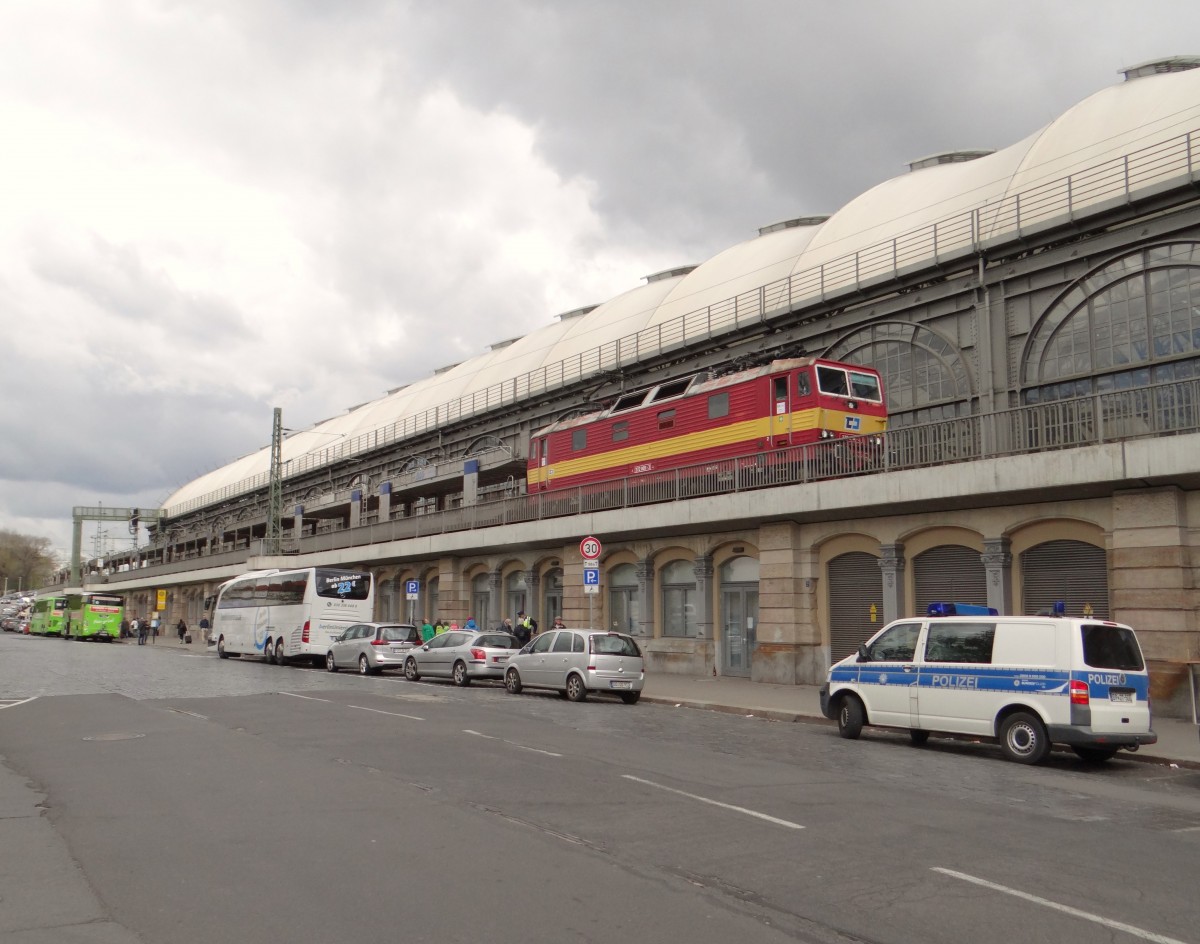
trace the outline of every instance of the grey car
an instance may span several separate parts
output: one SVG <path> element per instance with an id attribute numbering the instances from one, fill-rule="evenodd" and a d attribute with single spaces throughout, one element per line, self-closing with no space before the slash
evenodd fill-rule
<path id="1" fill-rule="evenodd" d="M 499 631 L 470 632 L 466 631 L 450 631 L 436 636 L 411 650 L 405 657 L 404 668 L 406 678 L 417 682 L 423 675 L 450 678 L 459 686 L 467 686 L 472 680 L 483 678 L 502 679 L 508 660 L 521 646 L 515 636 Z"/>
<path id="2" fill-rule="evenodd" d="M 526 688 L 545 688 L 559 691 L 572 701 L 584 701 L 590 693 L 608 693 L 617 695 L 627 704 L 637 703 L 644 685 L 644 660 L 636 641 L 626 634 L 588 629 L 563 629 L 541 633 L 508 660 L 504 680 L 507 691 L 516 695 Z"/>
<path id="3" fill-rule="evenodd" d="M 421 642 L 420 630 L 412 624 L 384 623 L 363 623 L 352 625 L 330 644 L 325 661 L 328 672 L 335 672 L 342 668 L 356 668 L 360 674 L 376 674 L 387 668 L 402 668 L 406 654 Z"/>

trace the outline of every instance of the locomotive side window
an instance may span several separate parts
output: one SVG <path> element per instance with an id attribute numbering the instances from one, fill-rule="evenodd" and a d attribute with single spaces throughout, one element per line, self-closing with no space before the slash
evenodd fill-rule
<path id="1" fill-rule="evenodd" d="M 878 378 L 873 375 L 851 371 L 849 376 L 853 396 L 866 400 L 880 401 L 881 397 Z"/>
<path id="2" fill-rule="evenodd" d="M 539 440 L 533 439 L 530 444 L 530 459 L 536 462 L 539 457 Z"/>
<path id="3" fill-rule="evenodd" d="M 629 436 L 629 425 L 628 421 L 621 421 L 613 424 L 612 429 L 612 441 L 615 442 L 626 440 Z"/>
<path id="4" fill-rule="evenodd" d="M 673 428 L 674 424 L 676 411 L 672 409 L 660 412 L 657 416 L 659 429 L 668 429 Z"/>
<path id="5" fill-rule="evenodd" d="M 802 397 L 807 397 L 811 395 L 811 386 L 808 372 L 803 370 L 798 372 L 796 376 L 797 382 L 797 394 Z"/>
<path id="6" fill-rule="evenodd" d="M 729 415 L 729 393 L 712 394 L 708 399 L 708 418 L 712 419 L 717 418 L 724 417 Z"/>
<path id="7" fill-rule="evenodd" d="M 576 452 L 585 450 L 587 446 L 587 429 L 577 429 L 572 432 L 572 450 Z"/>
<path id="8" fill-rule="evenodd" d="M 831 395 L 842 396 L 849 396 L 849 389 L 846 372 L 842 369 L 818 365 L 817 370 L 818 385 L 820 392 Z"/>

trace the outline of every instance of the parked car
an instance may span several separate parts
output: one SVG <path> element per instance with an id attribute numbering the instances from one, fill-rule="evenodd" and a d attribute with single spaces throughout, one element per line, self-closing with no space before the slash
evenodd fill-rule
<path id="1" fill-rule="evenodd" d="M 584 701 L 590 692 L 617 694 L 627 705 L 637 703 L 644 685 L 644 661 L 636 641 L 628 635 L 598 630 L 564 629 L 542 632 L 509 660 L 504 676 L 506 691 L 516 695 L 526 688 L 556 689 L 572 701 Z"/>
<path id="2" fill-rule="evenodd" d="M 342 668 L 356 668 L 363 675 L 378 673 L 387 668 L 402 668 L 406 654 L 421 641 L 419 628 L 410 624 L 386 623 L 363 623 L 352 625 L 331 643 L 326 656 L 326 670 L 333 673 Z"/>
<path id="3" fill-rule="evenodd" d="M 520 643 L 515 636 L 504 632 L 490 631 L 477 632 L 451 631 L 436 636 L 411 650 L 406 656 L 404 666 L 406 679 L 417 681 L 423 675 L 451 678 L 457 686 L 467 686 L 473 679 L 489 678 L 502 680 L 508 660 L 520 647 Z"/>

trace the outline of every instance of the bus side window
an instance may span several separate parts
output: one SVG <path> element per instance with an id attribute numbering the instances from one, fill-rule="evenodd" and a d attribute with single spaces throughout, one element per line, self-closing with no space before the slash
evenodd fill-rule
<path id="1" fill-rule="evenodd" d="M 796 374 L 797 384 L 797 392 L 800 397 L 809 397 L 811 394 L 811 388 L 808 370 L 801 370 Z"/>

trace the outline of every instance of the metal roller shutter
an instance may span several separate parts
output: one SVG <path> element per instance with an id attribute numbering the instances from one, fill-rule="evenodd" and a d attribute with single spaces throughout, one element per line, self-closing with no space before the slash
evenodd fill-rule
<path id="1" fill-rule="evenodd" d="M 1050 610 L 1056 601 L 1064 601 L 1066 616 L 1085 617 L 1089 606 L 1093 617 L 1106 619 L 1110 617 L 1106 550 L 1094 545 L 1071 540 L 1055 540 L 1035 546 L 1020 555 L 1022 583 L 1022 612 L 1027 615 Z"/>
<path id="2" fill-rule="evenodd" d="M 832 559 L 827 567 L 830 613 L 830 662 L 835 662 L 851 654 L 883 625 L 883 583 L 878 557 L 864 552 L 851 552 Z M 871 605 L 876 606 L 877 622 L 870 622 Z"/>
<path id="3" fill-rule="evenodd" d="M 914 589 L 914 613 L 924 615 L 931 602 L 957 602 L 983 605 L 987 603 L 986 575 L 980 552 L 971 548 L 959 545 L 943 545 L 924 552 L 913 559 Z"/>

